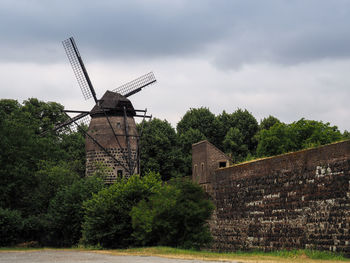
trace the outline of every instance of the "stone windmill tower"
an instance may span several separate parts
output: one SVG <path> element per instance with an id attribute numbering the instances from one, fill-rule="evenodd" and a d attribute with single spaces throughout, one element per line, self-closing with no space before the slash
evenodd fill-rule
<path id="1" fill-rule="evenodd" d="M 116 89 L 111 91 L 106 91 L 104 95 L 98 100 L 96 94 L 74 40 L 72 37 L 62 42 L 85 99 L 93 98 L 96 104 L 91 111 L 81 111 L 65 110 L 66 113 L 80 113 L 72 118 L 67 114 L 70 120 L 55 126 L 54 131 L 73 124 L 80 128 L 82 120 L 91 117 L 87 133 L 82 129 L 86 136 L 86 175 L 89 176 L 93 174 L 98 166 L 106 167 L 107 176 L 106 183 L 113 183 L 117 177 L 127 177 L 140 172 L 139 149 L 139 135 L 136 128 L 135 117 L 152 118 L 146 114 L 147 110 L 135 110 L 131 102 L 128 97 L 140 91 L 145 87 L 150 85 L 156 82 L 155 75 L 151 72 L 123 85 Z"/>

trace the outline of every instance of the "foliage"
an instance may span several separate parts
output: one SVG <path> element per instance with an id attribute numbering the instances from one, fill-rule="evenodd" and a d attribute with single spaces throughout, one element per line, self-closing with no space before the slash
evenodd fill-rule
<path id="1" fill-rule="evenodd" d="M 209 141 L 213 142 L 215 137 L 215 128 L 213 124 L 215 120 L 215 115 L 207 108 L 202 107 L 197 109 L 196 108 L 192 108 L 188 111 L 186 113 L 178 123 L 176 128 L 179 135 L 183 134 L 190 130 L 192 127 L 192 129 L 196 129 L 202 133 Z"/>
<path id="2" fill-rule="evenodd" d="M 21 214 L 19 211 L 7 209 L 4 209 L 0 207 L 0 237 L 1 235 L 0 242 L 0 246 L 7 246 L 15 244 L 20 239 L 23 226 Z"/>
<path id="3" fill-rule="evenodd" d="M 141 165 L 142 175 L 149 171 L 157 172 L 161 174 L 163 180 L 167 180 L 176 175 L 183 169 L 183 165 L 179 147 L 178 138 L 175 131 L 169 123 L 155 118 L 150 121 L 144 123 L 140 146 L 141 150 Z M 138 126 L 140 130 L 142 124 Z"/>
<path id="4" fill-rule="evenodd" d="M 127 247 L 135 242 L 132 236 L 133 231 L 131 222 L 130 211 L 138 202 L 148 197 L 159 190 L 162 183 L 159 174 L 153 173 L 149 173 L 142 177 L 136 175 L 132 176 L 128 179 L 121 179 L 108 188 L 102 190 L 91 199 L 84 203 L 84 220 L 82 226 L 83 242 L 88 245 L 100 245 L 107 248 Z"/>
<path id="5" fill-rule="evenodd" d="M 7 209 L 20 211 L 23 220 L 22 239 L 29 240 L 41 240 L 46 223 L 44 219 L 50 201 L 61 188 L 71 184 L 85 174 L 85 152 L 84 148 L 85 140 L 83 134 L 79 132 L 71 132 L 68 128 L 64 134 L 56 134 L 48 132 L 43 136 L 39 136 L 43 131 L 51 129 L 55 123 L 64 121 L 67 117 L 62 112 L 63 106 L 57 103 L 51 102 L 47 103 L 31 98 L 21 104 L 14 100 L 0 100 L 0 147 L 2 151 L 0 157 L 0 207 Z"/>
<path id="6" fill-rule="evenodd" d="M 229 131 L 227 133 L 223 142 L 224 151 L 231 157 L 234 162 L 239 162 L 244 160 L 244 158 L 248 156 L 249 152 L 248 147 L 243 141 L 244 140 L 243 135 L 239 129 L 237 128 L 233 128 L 231 127 Z"/>
<path id="7" fill-rule="evenodd" d="M 53 199 L 51 199 L 47 217 L 48 223 L 49 238 L 47 242 L 51 245 L 68 247 L 77 244 L 81 237 L 81 226 L 83 219 L 83 210 L 82 206 L 83 202 L 91 198 L 93 194 L 98 192 L 104 187 L 104 183 L 100 178 L 92 177 L 88 177 L 75 181 L 73 184 L 66 186 L 59 191 Z"/>
<path id="8" fill-rule="evenodd" d="M 290 131 L 289 126 L 283 123 L 277 123 L 268 130 L 261 130 L 258 135 L 258 141 L 257 152 L 256 152 L 258 156 L 269 156 L 276 155 L 290 151 L 292 151 L 297 148 L 293 139 L 293 134 L 291 134 L 291 129 Z"/>
<path id="9" fill-rule="evenodd" d="M 298 121 L 290 124 L 286 124 L 277 122 L 268 130 L 261 130 L 258 135 L 258 139 L 257 156 L 270 156 L 292 151 L 294 151 L 326 144 L 343 139 L 342 135 L 336 126 L 330 126 L 330 124 L 311 120 L 306 120 L 302 118 Z"/>
<path id="10" fill-rule="evenodd" d="M 249 152 L 254 153 L 256 148 L 257 143 L 254 138 L 256 134 L 258 131 L 258 126 L 259 128 L 257 121 L 253 115 L 245 109 L 246 110 L 239 109 L 232 113 L 232 117 L 233 127 L 237 128 L 242 134 L 243 136 L 243 142 L 247 147 L 249 151 Z"/>
<path id="11" fill-rule="evenodd" d="M 347 140 L 350 139 L 350 132 L 346 130 L 343 132 L 343 139 Z"/>
<path id="12" fill-rule="evenodd" d="M 274 124 L 279 123 L 281 122 L 275 117 L 270 115 L 269 116 L 269 117 L 263 119 L 260 123 L 259 128 L 261 130 L 265 130 L 263 129 L 267 130 L 271 128 Z"/>
<path id="13" fill-rule="evenodd" d="M 131 214 L 134 231 L 133 235 L 136 239 L 139 245 L 147 246 L 154 245 L 162 245 L 187 248 L 199 248 L 204 245 L 208 244 L 211 240 L 211 236 L 207 225 L 207 221 L 210 217 L 214 207 L 210 201 L 206 199 L 205 193 L 201 187 L 187 180 L 179 180 L 171 181 L 172 184 L 166 185 L 157 192 L 147 199 L 142 200 L 139 204 L 132 209 Z"/>
<path id="14" fill-rule="evenodd" d="M 232 156 L 233 160 L 236 162 L 242 161 L 244 159 L 250 154 L 255 154 L 256 146 L 257 143 L 255 137 L 259 127 L 257 122 L 254 116 L 246 110 L 238 109 L 236 111 L 230 114 L 224 111 L 216 117 L 214 124 L 216 128 L 216 137 L 214 143 L 217 147 L 226 153 Z"/>

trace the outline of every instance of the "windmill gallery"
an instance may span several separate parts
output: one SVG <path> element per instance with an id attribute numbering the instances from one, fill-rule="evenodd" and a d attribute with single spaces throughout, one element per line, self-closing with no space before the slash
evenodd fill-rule
<path id="1" fill-rule="evenodd" d="M 152 116 L 146 115 L 147 110 L 135 110 L 128 97 L 140 91 L 145 87 L 157 82 L 152 72 L 146 74 L 111 91 L 107 90 L 101 99 L 97 99 L 96 93 L 90 79 L 73 37 L 71 37 L 62 42 L 81 90 L 85 99 L 93 98 L 95 102 L 95 106 L 89 111 L 64 110 L 69 119 L 65 122 L 55 126 L 54 130 L 58 130 L 70 125 L 74 125 L 85 133 L 86 137 L 86 175 L 88 176 L 93 174 L 98 164 L 105 165 L 108 169 L 106 170 L 107 176 L 104 181 L 107 183 L 113 183 L 117 177 L 129 177 L 134 174 L 140 173 L 140 153 L 139 140 L 140 136 L 137 131 L 134 117 L 149 118 Z M 87 133 L 81 127 L 83 119 L 91 117 L 89 127 Z M 78 115 L 72 118 L 66 113 L 78 113 Z"/>

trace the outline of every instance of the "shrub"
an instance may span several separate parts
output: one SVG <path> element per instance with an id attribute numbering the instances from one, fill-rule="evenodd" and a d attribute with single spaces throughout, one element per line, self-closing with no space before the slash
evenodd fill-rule
<path id="1" fill-rule="evenodd" d="M 214 208 L 213 204 L 207 199 L 203 190 L 200 186 L 193 183 L 188 180 L 177 180 L 172 181 L 172 184 L 166 185 L 158 192 L 157 192 L 148 199 L 143 200 L 131 210 L 132 221 L 132 225 L 134 229 L 133 235 L 136 240 L 138 245 L 145 245 L 149 246 L 156 245 L 169 246 L 187 248 L 199 248 L 207 244 L 211 241 L 211 237 L 207 222 Z"/>
<path id="2" fill-rule="evenodd" d="M 159 174 L 150 173 L 143 177 L 136 175 L 132 176 L 128 179 L 121 179 L 108 188 L 104 189 L 84 203 L 84 221 L 82 226 L 83 242 L 84 244 L 93 246 L 100 245 L 107 248 L 114 248 L 127 247 L 135 243 L 134 237 L 132 235 L 133 230 L 131 222 L 130 211 L 138 202 L 148 197 L 153 193 L 158 192 L 162 184 Z"/>
<path id="3" fill-rule="evenodd" d="M 23 227 L 21 214 L 19 211 L 0 208 L 0 246 L 7 246 L 12 245 L 18 242 L 21 235 L 21 232 Z"/>
<path id="4" fill-rule="evenodd" d="M 83 219 L 83 207 L 82 209 L 83 202 L 91 198 L 93 194 L 98 192 L 105 186 L 101 179 L 94 177 L 88 177 L 77 181 L 72 184 L 72 185 L 62 188 L 50 202 L 47 218 L 48 220 L 48 231 L 49 229 L 48 241 L 50 245 L 61 246 L 71 246 L 77 244 L 81 237 L 81 227 Z"/>

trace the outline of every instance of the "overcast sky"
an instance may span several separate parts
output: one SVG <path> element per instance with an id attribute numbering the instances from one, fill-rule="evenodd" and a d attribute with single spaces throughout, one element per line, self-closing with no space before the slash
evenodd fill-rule
<path id="1" fill-rule="evenodd" d="M 0 98 L 16 99 L 20 102 L 32 96 L 44 101 L 57 101 L 69 109 L 89 110 L 93 105 L 93 100 L 84 100 L 65 53 L 61 41 L 69 37 L 74 37 L 98 96 L 150 71 L 154 72 L 158 82 L 129 98 L 137 109 L 147 108 L 154 117 L 168 120 L 174 127 L 189 108 L 207 107 L 217 115 L 223 111 L 232 112 L 238 108 L 247 109 L 259 120 L 270 115 L 288 123 L 304 118 L 329 122 L 343 130 L 350 130 L 350 109 L 349 105 L 350 87 L 350 1 L 342 0 L 162 0 L 97 1 L 93 0 L 0 0 Z"/>

